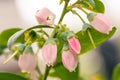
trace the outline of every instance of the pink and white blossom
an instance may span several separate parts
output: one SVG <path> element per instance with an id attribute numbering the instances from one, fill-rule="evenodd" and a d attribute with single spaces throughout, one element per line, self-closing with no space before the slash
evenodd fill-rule
<path id="1" fill-rule="evenodd" d="M 43 59 L 48 66 L 53 66 L 56 60 L 57 56 L 57 45 L 56 44 L 49 43 L 45 44 L 42 48 L 42 55 Z"/>
<path id="2" fill-rule="evenodd" d="M 78 54 L 80 53 L 81 47 L 79 40 L 75 37 L 73 35 L 73 37 L 68 39 L 68 44 L 71 51 L 73 51 L 73 53 Z"/>
<path id="3" fill-rule="evenodd" d="M 31 72 L 36 68 L 37 62 L 35 56 L 32 54 L 23 54 L 21 55 L 20 56 L 18 62 L 18 64 L 21 70 L 27 72 Z"/>
<path id="4" fill-rule="evenodd" d="M 56 17 L 54 13 L 52 12 L 47 8 L 43 8 L 39 10 L 38 10 L 35 16 L 39 24 L 44 25 L 53 25 L 54 23 L 55 17 Z"/>
<path id="5" fill-rule="evenodd" d="M 69 50 L 65 51 L 63 51 L 62 56 L 62 62 L 65 68 L 69 70 L 70 72 L 75 71 L 76 68 L 78 63 L 78 59 L 76 55 L 74 54 Z"/>
<path id="6" fill-rule="evenodd" d="M 110 19 L 104 14 L 98 13 L 100 14 L 98 14 L 94 16 L 92 21 L 89 23 L 91 24 L 93 28 L 102 33 L 109 34 L 109 33 L 112 29 L 112 23 Z"/>

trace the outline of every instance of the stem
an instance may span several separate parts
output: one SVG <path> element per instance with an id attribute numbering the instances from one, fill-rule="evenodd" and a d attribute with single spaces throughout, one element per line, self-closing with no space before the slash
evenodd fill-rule
<path id="1" fill-rule="evenodd" d="M 89 30 L 87 30 L 89 37 L 94 48 L 96 48 L 96 46 L 94 42 L 93 38 Z"/>
<path id="2" fill-rule="evenodd" d="M 49 36 L 45 31 L 41 29 L 40 32 L 44 33 L 48 38 Z"/>
<path id="3" fill-rule="evenodd" d="M 31 40 L 31 37 L 29 38 L 28 39 L 25 43 L 25 46 L 27 46 Z"/>
<path id="4" fill-rule="evenodd" d="M 79 8 L 87 15 L 88 15 L 88 11 L 87 13 L 83 8 Z"/>
<path id="5" fill-rule="evenodd" d="M 66 9 L 68 5 L 69 1 L 65 1 L 65 4 L 60 18 L 58 22 L 59 25 L 62 21 L 64 17 L 67 12 L 67 9 Z M 57 33 L 55 29 L 54 29 L 51 36 L 54 37 L 55 37 Z"/>
<path id="6" fill-rule="evenodd" d="M 8 63 L 19 51 L 18 50 L 14 52 L 8 59 L 4 61 L 4 64 Z"/>
<path id="7" fill-rule="evenodd" d="M 85 23 L 84 19 L 75 11 L 71 10 L 72 13 L 77 15 L 81 20 L 84 24 Z"/>
<path id="8" fill-rule="evenodd" d="M 96 48 L 93 38 L 89 30 L 87 30 L 88 34 L 92 44 L 93 44 L 93 47 Z M 84 25 L 85 22 L 83 18 L 75 11 L 71 10 L 73 14 L 75 14 L 80 18 Z"/>
<path id="9" fill-rule="evenodd" d="M 82 6 L 80 6 L 76 4 L 76 7 L 80 9 L 82 11 L 87 15 L 89 13 L 83 9 Z"/>
<path id="10" fill-rule="evenodd" d="M 43 32 L 48 38 L 49 36 L 44 30 Z"/>
<path id="11" fill-rule="evenodd" d="M 80 1 L 79 0 L 77 1 L 73 4 L 70 6 L 69 7 L 70 11 L 72 8 L 77 8 L 84 12 L 87 16 L 88 12 L 84 10 L 80 4 L 76 4 Z"/>
<path id="12" fill-rule="evenodd" d="M 58 22 L 58 24 L 62 21 L 67 11 L 66 8 L 69 2 L 70 1 L 66 1 L 64 7 L 60 18 Z"/>
<path id="13" fill-rule="evenodd" d="M 49 73 L 51 67 L 49 67 L 46 65 L 45 73 L 43 79 L 44 80 L 46 80 Z"/>
<path id="14" fill-rule="evenodd" d="M 65 0 L 65 4 L 60 18 L 58 22 L 59 25 L 62 21 L 64 17 L 67 12 L 67 9 L 66 9 L 68 5 L 69 1 L 70 0 L 66 1 Z M 46 80 L 48 75 L 51 68 L 52 67 L 49 67 L 46 65 L 45 73 L 43 79 L 44 80 Z M 57 34 L 56 30 L 53 30 L 52 35 L 53 33 L 52 37 L 55 37 L 56 33 Z"/>
<path id="15" fill-rule="evenodd" d="M 18 50 L 16 50 L 8 59 L 4 61 L 4 64 L 8 63 L 15 55 L 18 55 L 16 54 L 20 51 Z M 25 46 L 27 46 L 27 45 L 31 39 L 30 37 L 25 43 Z M 25 49 L 25 48 L 24 47 L 24 49 Z M 23 49 L 23 51 L 24 51 L 24 50 Z"/>
<path id="16" fill-rule="evenodd" d="M 70 0 L 66 1 L 65 0 L 65 5 L 64 5 L 62 13 L 60 18 L 58 22 L 59 25 L 62 21 L 65 15 L 68 11 L 67 12 L 67 8 L 69 1 Z M 55 37 L 57 33 L 55 29 L 54 29 L 51 36 L 54 37 Z"/>

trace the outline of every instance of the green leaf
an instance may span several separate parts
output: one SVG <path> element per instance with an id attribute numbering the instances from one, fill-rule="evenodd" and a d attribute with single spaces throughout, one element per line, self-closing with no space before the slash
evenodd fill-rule
<path id="1" fill-rule="evenodd" d="M 57 38 L 59 43 L 57 49 L 57 53 L 58 57 L 57 55 L 57 61 L 55 62 L 60 63 L 62 61 L 61 58 L 62 49 L 65 42 L 64 41 L 61 37 L 61 34 L 64 32 L 60 32 L 57 36 Z"/>
<path id="2" fill-rule="evenodd" d="M 29 73 L 27 72 L 23 72 L 21 71 L 17 74 L 23 77 L 29 77 Z"/>
<path id="3" fill-rule="evenodd" d="M 0 55 L 2 55 L 4 50 L 7 46 L 0 46 Z"/>
<path id="4" fill-rule="evenodd" d="M 105 9 L 104 4 L 99 0 L 79 0 L 77 3 L 81 5 L 81 3 L 83 7 L 89 10 L 101 13 L 104 13 Z"/>
<path id="5" fill-rule="evenodd" d="M 118 64 L 115 68 L 112 76 L 112 80 L 120 80 L 120 64 Z"/>
<path id="6" fill-rule="evenodd" d="M 75 71 L 76 72 L 69 72 L 61 63 L 60 65 L 54 68 L 53 73 L 52 71 L 49 75 L 52 77 L 57 77 L 61 79 L 59 80 L 79 80 L 79 68 L 77 67 Z"/>
<path id="7" fill-rule="evenodd" d="M 62 4 L 64 0 L 60 0 L 59 2 L 60 6 Z"/>
<path id="8" fill-rule="evenodd" d="M 104 4 L 99 0 L 94 0 L 95 4 L 95 12 L 97 12 L 104 13 L 105 9 Z"/>
<path id="9" fill-rule="evenodd" d="M 76 33 L 76 37 L 79 39 L 81 46 L 81 53 L 79 54 L 82 54 L 92 49 L 94 49 L 93 45 L 92 44 L 88 35 L 87 31 L 82 32 L 84 31 L 80 31 Z M 107 40 L 111 37 L 112 37 L 116 30 L 116 29 L 114 26 L 111 32 L 110 30 L 109 36 L 108 34 L 104 34 L 99 32 L 92 28 L 89 28 L 89 30 L 93 38 L 95 45 L 97 46 L 101 44 Z"/>
<path id="10" fill-rule="evenodd" d="M 94 8 L 94 6 L 87 0 L 81 0 L 80 2 L 80 0 L 76 3 L 82 5 L 82 7 L 86 8 L 87 9 L 92 11 Z"/>
<path id="11" fill-rule="evenodd" d="M 0 72 L 0 80 L 30 80 L 28 79 L 15 74 L 6 72 Z"/>
<path id="12" fill-rule="evenodd" d="M 7 29 L 1 32 L 0 37 L 0 46 L 4 46 L 7 45 L 7 42 L 10 37 L 11 36 L 18 31 L 22 29 L 18 28 L 9 28 L 11 29 Z M 15 42 L 19 42 L 19 41 L 23 42 L 24 40 L 23 41 L 23 36 L 22 36 Z"/>
<path id="13" fill-rule="evenodd" d="M 32 29 L 37 28 L 54 28 L 49 26 L 43 25 L 38 25 L 36 26 L 30 27 L 19 31 L 14 34 L 9 38 L 8 43 L 7 45 L 10 50 L 11 50 L 14 43 L 19 37 L 20 36 L 25 32 Z"/>

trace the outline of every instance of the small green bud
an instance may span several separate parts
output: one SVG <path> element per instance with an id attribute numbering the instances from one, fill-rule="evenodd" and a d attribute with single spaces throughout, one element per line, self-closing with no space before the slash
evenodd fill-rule
<path id="1" fill-rule="evenodd" d="M 55 44 L 57 43 L 57 39 L 53 38 L 48 38 L 45 43 L 46 44 L 50 43 Z"/>
<path id="2" fill-rule="evenodd" d="M 24 53 L 33 53 L 32 47 L 29 45 L 25 47 Z"/>
<path id="3" fill-rule="evenodd" d="M 82 28 L 83 31 L 85 31 L 89 28 L 91 28 L 91 25 L 87 23 L 85 23 Z"/>
<path id="4" fill-rule="evenodd" d="M 25 45 L 23 44 L 18 44 L 14 46 L 13 50 L 15 50 L 16 52 L 16 50 L 20 52 L 23 52 L 25 48 Z"/>
<path id="5" fill-rule="evenodd" d="M 74 33 L 73 31 L 69 31 L 67 37 L 68 40 L 70 38 L 76 35 Z"/>
<path id="6" fill-rule="evenodd" d="M 95 13 L 89 13 L 87 16 L 87 17 L 90 22 L 93 21 L 94 17 L 94 16 L 98 15 Z"/>
<path id="7" fill-rule="evenodd" d="M 69 50 L 68 42 L 67 44 L 66 42 L 63 46 L 63 49 L 61 50 L 65 51 Z"/>

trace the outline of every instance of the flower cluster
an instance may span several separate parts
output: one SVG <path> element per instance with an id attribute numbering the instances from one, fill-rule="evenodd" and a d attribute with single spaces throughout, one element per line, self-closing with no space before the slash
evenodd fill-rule
<path id="1" fill-rule="evenodd" d="M 67 40 L 68 46 L 69 44 L 69 49 L 67 50 L 63 50 L 62 55 L 62 60 L 63 64 L 65 67 L 66 68 L 70 71 L 74 71 L 77 66 L 78 61 L 76 53 L 77 54 L 81 53 L 80 52 L 81 47 L 79 42 L 75 36 L 72 37 L 68 39 Z M 57 56 L 57 44 L 54 39 L 55 38 L 51 39 L 51 38 L 47 40 L 46 41 L 46 42 L 42 48 L 42 55 L 43 59 L 48 66 L 53 66 L 55 63 Z M 55 15 L 49 10 L 46 8 L 41 9 L 43 10 L 38 10 L 40 11 L 36 13 L 36 17 L 38 21 L 39 24 L 46 25 L 51 25 L 55 23 L 53 23 L 54 21 Z M 49 19 L 49 20 L 47 19 L 48 17 Z M 49 21 L 50 19 L 50 23 Z"/>
<path id="2" fill-rule="evenodd" d="M 37 11 L 35 15 L 36 19 L 37 20 L 39 25 L 24 29 L 15 33 L 8 41 L 8 48 L 16 52 L 11 56 L 4 62 L 6 63 L 11 59 L 18 54 L 18 64 L 21 70 L 22 71 L 30 73 L 35 70 L 42 76 L 43 80 L 46 80 L 47 77 L 51 68 L 59 68 L 60 64 L 66 71 L 71 72 L 75 71 L 77 67 L 79 68 L 78 62 L 79 63 L 78 55 L 80 55 L 90 50 L 95 48 L 100 44 L 111 37 L 114 33 L 116 29 L 117 28 L 113 28 L 111 20 L 103 13 L 104 11 L 95 10 L 98 9 L 90 3 L 92 2 L 88 0 L 85 1 L 87 2 L 82 2 L 85 0 L 76 0 L 78 1 L 74 3 L 69 5 L 69 1 L 71 0 L 60 0 L 60 4 L 63 4 L 61 3 L 65 2 L 63 10 L 60 18 L 57 24 L 55 22 L 56 15 L 50 10 L 49 9 L 45 7 Z M 66 24 L 63 24 L 62 22 L 65 16 L 68 12 L 72 12 L 74 15 L 78 16 L 83 23 L 82 30 L 75 32 L 69 29 Z M 47 66 L 46 65 L 45 75 L 41 74 L 39 67 L 37 63 L 37 62 L 39 59 L 37 61 L 36 55 L 30 50 L 34 49 L 34 48 L 27 50 L 27 52 L 25 52 L 25 49 L 29 46 L 31 47 L 33 43 L 37 43 L 37 45 L 38 51 L 34 52 L 37 54 L 41 54 L 42 59 Z M 23 42 L 25 42 L 26 43 L 21 43 L 22 45 L 15 48 L 14 47 L 13 43 L 15 43 L 16 39 L 23 35 L 23 33 L 25 38 Z M 82 17 L 80 13 L 73 9 L 76 8 L 82 11 L 86 14 L 86 18 L 88 19 L 89 23 L 85 21 Z M 51 30 L 51 32 L 48 32 L 43 29 L 43 28 L 47 28 Z M 86 8 L 92 12 L 93 13 L 88 13 L 87 10 L 84 9 Z M 100 6 L 102 5 L 101 1 L 99 1 L 101 5 Z M 41 50 L 41 53 L 39 53 L 39 50 Z M 97 40 L 99 39 L 99 37 L 101 41 Z M 97 2 L 92 1 L 95 3 Z M 85 6 L 88 5 L 89 7 Z M 101 9 L 104 10 L 104 9 L 105 8 Z"/>
<path id="3" fill-rule="evenodd" d="M 63 65 L 64 65 L 66 69 L 67 69 L 71 72 L 74 71 L 77 66 L 78 62 L 77 54 L 79 54 L 81 49 L 81 47 L 80 43 L 77 39 L 77 37 L 76 39 L 73 35 L 73 37 L 68 39 L 67 42 L 68 40 L 68 47 L 66 44 L 64 48 L 63 46 L 62 59 Z"/>
<path id="4" fill-rule="evenodd" d="M 62 57 L 62 62 L 65 68 L 69 70 L 71 72 L 75 70 L 77 66 L 78 62 L 77 54 L 80 54 L 81 48 L 81 46 L 79 40 L 76 38 L 74 33 L 70 31 L 66 31 L 68 32 L 62 32 L 65 34 L 61 35 L 64 37 L 62 37 L 65 43 L 65 47 L 64 45 L 63 48 L 61 55 L 62 55 L 61 59 Z M 105 34 L 109 34 L 109 33 L 112 29 L 112 24 L 109 18 L 103 14 L 99 13 L 100 14 L 91 13 L 89 14 L 87 15 L 89 16 L 87 16 L 89 20 L 92 27 L 98 31 Z M 48 38 L 42 48 L 42 56 L 45 63 L 49 66 L 54 66 L 55 62 L 56 62 L 58 50 L 57 49 L 57 39 L 55 38 Z M 48 8 L 44 8 L 42 9 L 38 11 L 37 10 L 36 16 L 35 14 L 37 20 L 39 24 L 44 25 L 54 25 L 55 15 L 55 14 L 51 12 Z M 36 64 L 35 57 L 33 55 L 29 54 L 24 54 L 19 57 L 19 61 L 18 63 L 20 67 L 22 70 L 23 71 L 31 72 L 31 71 L 35 69 Z"/>

